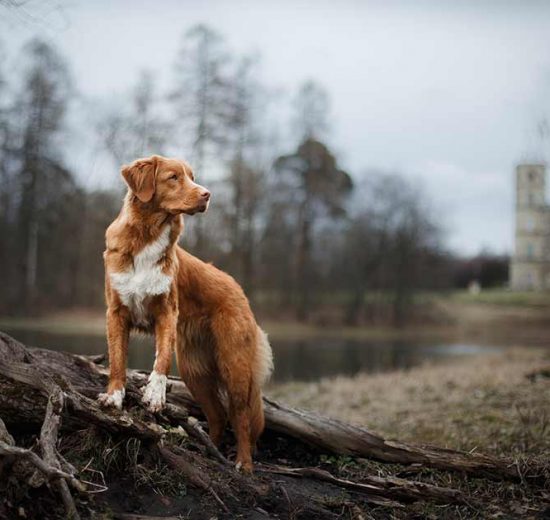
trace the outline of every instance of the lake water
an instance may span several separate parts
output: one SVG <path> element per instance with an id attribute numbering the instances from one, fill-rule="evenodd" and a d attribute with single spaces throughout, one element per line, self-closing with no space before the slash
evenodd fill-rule
<path id="1" fill-rule="evenodd" d="M 427 361 L 497 351 L 499 347 L 472 344 L 429 341 L 395 340 L 354 340 L 317 337 L 305 339 L 287 340 L 271 339 L 275 362 L 274 382 L 283 382 L 295 380 L 310 381 L 329 376 L 342 375 L 354 375 L 360 372 L 372 373 L 387 371 L 398 368 L 409 368 Z M 56 334 L 41 331 L 9 329 L 2 330 L 27 345 L 80 354 L 104 354 L 107 350 L 105 337 L 93 335 Z M 153 339 L 137 336 L 130 339 L 128 367 L 151 370 L 154 358 Z M 172 368 L 175 374 L 175 362 Z"/>

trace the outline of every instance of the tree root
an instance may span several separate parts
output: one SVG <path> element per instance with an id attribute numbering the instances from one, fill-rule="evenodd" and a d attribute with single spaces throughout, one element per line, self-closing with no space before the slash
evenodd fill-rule
<path id="1" fill-rule="evenodd" d="M 39 443 L 41 448 L 43 459 L 31 450 L 17 447 L 0 418 L 0 437 L 4 440 L 0 440 L 0 455 L 10 457 L 13 462 L 17 459 L 26 461 L 36 467 L 58 490 L 62 498 L 65 507 L 67 518 L 73 520 L 79 520 L 80 517 L 70 490 L 69 485 L 78 492 L 86 492 L 86 486 L 74 477 L 74 468 L 63 459 L 61 461 L 56 447 L 64 402 L 63 392 L 57 386 L 51 394 L 47 402 L 46 412 L 41 430 Z"/>
<path id="2" fill-rule="evenodd" d="M 459 490 L 396 477 L 385 478 L 362 474 L 351 480 L 339 477 L 319 467 L 290 467 L 272 464 L 258 464 L 256 474 L 251 477 L 236 472 L 229 460 L 214 445 L 194 415 L 202 417 L 200 410 L 183 383 L 170 377 L 166 407 L 161 413 L 152 415 L 142 406 L 140 388 L 146 381 L 146 374 L 130 369 L 127 374 L 127 394 L 124 412 L 101 409 L 96 402 L 96 396 L 105 386 L 107 370 L 90 358 L 38 349 L 29 349 L 0 332 L 0 413 L 6 424 L 0 418 L 0 473 L 8 471 L 14 460 L 24 460 L 38 469 L 61 495 L 68 516 L 77 519 L 78 514 L 71 491 L 82 492 L 87 488 L 75 477 L 76 469 L 57 452 L 59 431 L 73 432 L 92 427 L 121 439 L 138 438 L 150 453 L 156 453 L 173 469 L 181 473 L 188 484 L 209 494 L 223 513 L 233 513 L 232 507 L 244 498 L 256 504 L 271 504 L 274 494 L 294 508 L 293 500 L 302 500 L 302 509 L 322 517 L 335 516 L 321 499 L 308 501 L 308 491 L 320 485 L 358 496 L 372 506 L 399 508 L 408 503 L 421 501 L 470 507 L 478 505 Z M 526 472 L 507 460 L 435 447 L 420 447 L 387 440 L 365 428 L 354 426 L 309 412 L 290 408 L 265 398 L 266 429 L 291 442 L 297 441 L 324 453 L 370 458 L 380 461 L 462 473 L 470 476 L 515 481 L 523 485 L 537 484 L 536 474 L 543 475 L 535 465 Z M 31 450 L 18 447 L 7 429 L 12 427 L 40 431 L 39 442 L 42 458 Z M 187 435 L 184 449 L 170 442 L 168 434 L 175 425 L 182 427 Z M 303 482 L 297 488 L 281 485 L 299 478 Z"/>

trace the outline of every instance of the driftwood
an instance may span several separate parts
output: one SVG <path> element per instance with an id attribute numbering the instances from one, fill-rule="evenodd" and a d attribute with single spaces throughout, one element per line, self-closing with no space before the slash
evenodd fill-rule
<path id="1" fill-rule="evenodd" d="M 266 496 L 275 483 L 266 478 L 276 476 L 317 481 L 361 495 L 368 504 L 399 508 L 404 503 L 425 500 L 440 504 L 471 504 L 459 490 L 404 479 L 362 475 L 360 483 L 338 477 L 323 469 L 312 467 L 286 467 L 279 464 L 259 463 L 255 477 L 244 476 L 235 471 L 229 461 L 210 441 L 196 417 L 201 417 L 200 411 L 184 384 L 178 379 L 170 377 L 167 398 L 168 404 L 161 414 L 153 416 L 142 407 L 140 388 L 146 383 L 147 373 L 129 369 L 125 411 L 105 410 L 99 407 L 96 401 L 97 394 L 105 388 L 107 369 L 99 363 L 102 359 L 26 347 L 5 334 L 0 333 L 0 474 L 8 459 L 23 458 L 38 468 L 49 481 L 53 481 L 62 498 L 68 516 L 79 517 L 71 493 L 86 493 L 86 488 L 78 477 L 76 469 L 58 453 L 56 445 L 60 427 L 66 433 L 93 427 L 112 435 L 139 439 L 149 445 L 172 468 L 181 473 L 189 484 L 211 495 L 222 512 L 229 513 L 226 500 L 235 500 L 235 489 L 242 490 L 249 496 L 259 497 Z M 518 468 L 512 462 L 491 457 L 434 447 L 421 447 L 387 440 L 363 427 L 354 426 L 310 412 L 290 408 L 265 398 L 266 430 L 311 446 L 324 453 L 369 458 L 379 461 L 462 473 L 477 477 L 511 480 L 537 479 L 537 468 L 519 473 Z M 164 443 L 170 425 L 179 425 L 200 449 L 190 451 Z M 41 458 L 34 450 L 17 447 L 10 433 L 39 431 Z M 330 512 L 311 502 L 311 516 L 330 517 Z M 278 483 L 290 504 L 286 488 Z"/>

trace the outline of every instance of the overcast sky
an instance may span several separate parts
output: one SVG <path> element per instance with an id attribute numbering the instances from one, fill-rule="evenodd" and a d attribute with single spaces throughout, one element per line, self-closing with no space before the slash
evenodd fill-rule
<path id="1" fill-rule="evenodd" d="M 513 250 L 513 170 L 517 161 L 536 158 L 550 145 L 537 138 L 535 125 L 550 112 L 550 1 L 416 0 L 370 2 L 343 0 L 181 1 L 57 1 L 28 3 L 25 11 L 15 12 L 0 6 L 0 38 L 10 57 L 25 39 L 37 34 L 51 39 L 70 61 L 78 89 L 85 98 L 118 96 L 133 84 L 141 68 L 151 68 L 166 86 L 183 31 L 201 21 L 223 33 L 231 49 L 240 52 L 256 51 L 262 57 L 262 75 L 269 85 L 290 93 L 305 79 L 314 78 L 325 86 L 331 98 L 332 127 L 328 139 L 342 164 L 358 179 L 370 169 L 399 171 L 417 180 L 425 188 L 449 233 L 449 247 L 464 254 L 475 253 L 485 247 L 499 253 Z M 103 166 L 99 163 L 92 171 L 100 179 Z"/>

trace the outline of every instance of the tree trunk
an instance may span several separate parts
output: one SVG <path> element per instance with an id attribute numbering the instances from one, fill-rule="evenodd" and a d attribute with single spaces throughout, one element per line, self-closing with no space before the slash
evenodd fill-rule
<path id="1" fill-rule="evenodd" d="M 297 255 L 296 280 L 298 289 L 298 297 L 296 315 L 298 321 L 305 322 L 309 318 L 310 303 L 311 281 L 312 277 L 310 271 L 311 267 L 310 263 L 311 247 L 311 224 L 308 215 L 308 206 L 307 202 L 302 209 L 301 221 L 299 225 L 299 241 Z"/>

